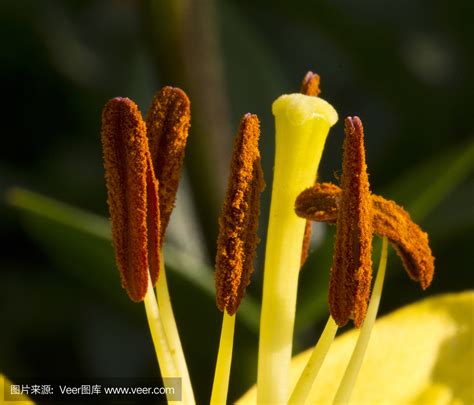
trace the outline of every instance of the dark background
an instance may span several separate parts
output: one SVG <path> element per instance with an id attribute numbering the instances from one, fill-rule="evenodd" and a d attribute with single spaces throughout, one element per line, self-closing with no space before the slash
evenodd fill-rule
<path id="1" fill-rule="evenodd" d="M 260 231 L 262 239 L 248 306 L 238 318 L 230 397 L 235 399 L 256 380 L 257 312 L 261 283 L 274 147 L 271 102 L 282 93 L 296 92 L 306 71 L 313 70 L 321 75 L 322 96 L 336 108 L 341 119 L 330 132 L 319 173 L 320 180 L 336 182 L 340 168 L 343 116 L 359 115 L 364 123 L 368 164 L 372 191 L 400 202 L 429 234 L 436 261 L 436 277 L 426 293 L 407 278 L 397 257 L 392 252 L 381 307 L 382 314 L 431 294 L 472 289 L 473 203 L 473 67 L 474 27 L 471 1 L 292 1 L 128 1 L 124 0 L 74 1 L 1 0 L 0 9 L 2 108 L 2 146 L 0 150 L 1 235 L 0 284 L 0 371 L 9 376 L 132 377 L 159 376 L 142 306 L 129 301 L 119 283 L 104 221 L 25 192 L 29 190 L 106 218 L 107 210 L 99 134 L 101 108 L 113 96 L 130 96 L 145 114 L 154 92 L 166 84 L 182 87 L 192 102 L 192 126 L 187 151 L 185 176 L 168 236 L 171 294 L 198 402 L 209 399 L 222 317 L 212 302 L 212 273 L 217 221 L 227 177 L 232 140 L 242 114 L 251 111 L 261 118 L 261 148 L 267 186 L 263 202 Z M 303 270 L 298 308 L 295 352 L 313 344 L 327 316 L 326 294 L 334 231 L 318 225 L 311 258 Z"/>

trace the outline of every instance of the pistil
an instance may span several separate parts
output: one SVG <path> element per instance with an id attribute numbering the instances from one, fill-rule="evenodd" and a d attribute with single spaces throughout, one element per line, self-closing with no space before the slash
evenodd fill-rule
<path id="1" fill-rule="evenodd" d="M 300 267 L 305 221 L 295 215 L 293 208 L 295 199 L 301 190 L 313 184 L 329 128 L 337 122 L 337 114 L 330 104 L 319 98 L 296 94 L 282 96 L 273 103 L 276 126 L 276 144 L 274 174 L 265 259 L 263 296 L 260 329 L 258 372 L 258 403 L 285 403 L 288 399 L 288 376 L 291 357 L 296 301 L 298 275 Z"/>

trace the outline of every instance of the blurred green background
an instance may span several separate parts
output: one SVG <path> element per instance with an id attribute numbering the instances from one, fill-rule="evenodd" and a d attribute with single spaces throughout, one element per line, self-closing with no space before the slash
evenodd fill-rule
<path id="1" fill-rule="evenodd" d="M 238 317 L 230 399 L 235 399 L 255 381 L 259 301 L 273 159 L 273 126 L 270 103 L 282 93 L 296 92 L 307 70 L 321 74 L 322 97 L 333 104 L 341 118 L 329 135 L 319 174 L 320 180 L 336 182 L 340 171 L 343 116 L 359 115 L 364 123 L 371 189 L 402 204 L 429 234 L 436 261 L 436 277 L 426 293 L 407 278 L 397 256 L 392 252 L 381 308 L 381 314 L 431 294 L 472 288 L 473 204 L 473 81 L 474 30 L 471 1 L 295 1 L 291 2 L 190 0 L 134 1 L 121 0 L 71 1 L 1 0 L 0 9 L 3 145 L 0 149 L 1 236 L 0 307 L 0 371 L 9 376 L 132 377 L 159 376 L 142 306 L 131 302 L 121 288 L 110 243 L 99 131 L 101 108 L 113 96 L 130 96 L 145 113 L 155 91 L 167 84 L 184 88 L 192 102 L 192 123 L 186 158 L 186 169 L 167 238 L 166 255 L 172 299 L 197 398 L 201 404 L 209 399 L 222 313 L 214 305 L 213 266 L 217 220 L 225 188 L 232 140 L 241 116 L 250 111 L 261 118 L 261 147 L 267 188 L 265 192 L 260 223 L 260 245 L 254 278 Z M 334 229 L 316 224 L 312 252 L 301 274 L 295 352 L 314 344 L 327 315 L 326 298 Z"/>

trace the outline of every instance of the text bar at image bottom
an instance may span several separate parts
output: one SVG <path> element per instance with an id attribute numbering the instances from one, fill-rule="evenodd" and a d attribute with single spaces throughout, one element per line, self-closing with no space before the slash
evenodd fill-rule
<path id="1" fill-rule="evenodd" d="M 13 377 L 11 383 L 6 381 L 2 399 L 6 402 L 24 401 L 26 397 L 37 403 L 88 401 L 95 402 L 99 401 L 110 402 L 143 401 L 157 403 L 171 401 L 180 401 L 182 393 L 181 386 L 181 378 L 163 378 L 163 383 L 154 378 L 101 378 L 87 379 L 33 378 Z"/>

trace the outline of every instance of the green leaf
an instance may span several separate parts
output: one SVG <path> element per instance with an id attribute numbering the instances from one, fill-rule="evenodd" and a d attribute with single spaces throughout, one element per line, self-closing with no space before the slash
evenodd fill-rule
<path id="1" fill-rule="evenodd" d="M 13 188 L 7 194 L 7 200 L 10 205 L 20 210 L 25 225 L 31 234 L 58 265 L 59 269 L 64 270 L 101 295 L 129 310 L 134 307 L 121 287 L 114 260 L 114 255 L 111 243 L 111 234 L 109 222 L 104 218 L 25 189 Z M 199 296 L 212 308 L 215 294 L 214 289 L 213 271 L 207 265 L 168 244 L 165 248 L 165 258 L 170 279 L 179 278 L 180 282 L 199 292 Z M 239 320 L 252 331 L 257 332 L 259 320 L 259 306 L 252 297 L 247 296 L 239 310 Z"/>
<path id="2" fill-rule="evenodd" d="M 110 228 L 107 220 L 101 217 L 67 205 L 36 193 L 18 188 L 13 188 L 7 192 L 7 202 L 12 206 L 19 209 L 21 219 L 29 234 L 50 258 L 57 268 L 81 283 L 83 287 L 93 291 L 117 305 L 130 314 L 137 313 L 137 306 L 133 306 L 121 286 L 115 264 L 114 255 L 110 239 Z"/>

